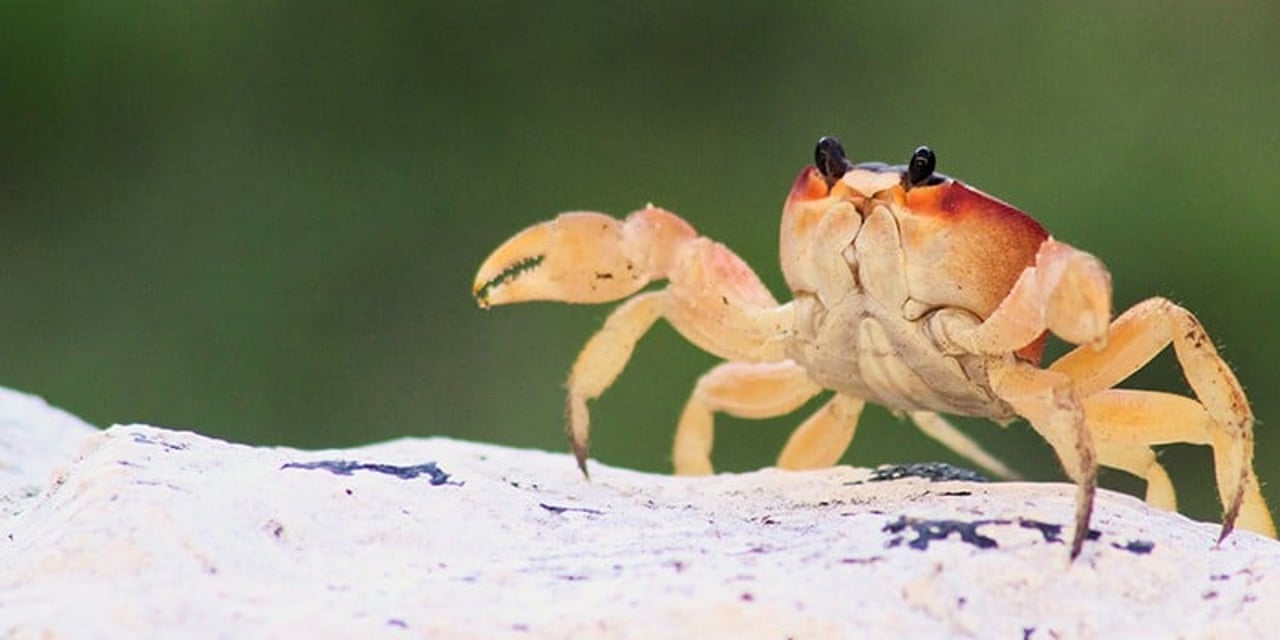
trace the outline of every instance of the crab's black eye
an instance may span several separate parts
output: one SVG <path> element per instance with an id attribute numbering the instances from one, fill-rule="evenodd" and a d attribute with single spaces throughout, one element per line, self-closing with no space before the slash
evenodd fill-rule
<path id="1" fill-rule="evenodd" d="M 907 175 L 908 187 L 917 186 L 926 182 L 934 173 L 936 166 L 936 157 L 932 149 L 927 146 L 920 146 L 914 151 L 909 163 Z"/>
<path id="2" fill-rule="evenodd" d="M 847 159 L 845 152 L 839 140 L 835 137 L 825 136 L 818 141 L 815 151 L 815 166 L 821 173 L 829 186 L 837 181 L 852 167 L 852 163 Z"/>

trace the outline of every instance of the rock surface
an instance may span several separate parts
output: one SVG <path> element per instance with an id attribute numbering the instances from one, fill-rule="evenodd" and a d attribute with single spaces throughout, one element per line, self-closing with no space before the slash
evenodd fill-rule
<path id="1" fill-rule="evenodd" d="M 1127 496 L 1102 491 L 1093 521 L 1097 534 L 1074 564 L 1066 559 L 1073 490 L 1068 484 L 988 483 L 907 478 L 880 481 L 868 470 L 846 468 L 800 473 L 772 470 L 688 480 L 593 465 L 591 482 L 583 481 L 569 456 L 433 438 L 400 440 L 345 450 L 313 451 L 250 447 L 148 426 L 117 426 L 100 432 L 28 395 L 0 392 L 0 505 L 0 637 L 36 637 L 745 638 L 1085 638 L 1268 637 L 1280 628 L 1280 543 L 1240 531 L 1216 548 L 1217 526 L 1154 510 Z"/>

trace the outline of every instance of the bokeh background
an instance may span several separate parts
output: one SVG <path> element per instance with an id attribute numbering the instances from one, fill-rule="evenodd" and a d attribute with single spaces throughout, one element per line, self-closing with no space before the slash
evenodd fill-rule
<path id="1" fill-rule="evenodd" d="M 1249 389 L 1259 418 L 1257 464 L 1272 504 L 1280 504 L 1280 420 L 1277 268 L 1280 233 L 1280 3 L 804 3 L 568 2 L 564 3 L 279 1 L 255 3 L 101 1 L 0 3 L 0 383 L 39 394 L 98 425 L 143 421 L 239 441 L 305 447 L 345 446 L 402 436 L 442 435 L 562 451 L 563 381 L 575 354 L 611 308 L 534 304 L 480 312 L 468 295 L 474 271 L 488 251 L 521 227 L 570 208 L 625 213 L 650 201 L 672 208 L 746 258 L 781 297 L 775 235 L 781 200 L 821 134 L 838 134 L 856 159 L 901 162 L 922 142 L 935 147 L 942 170 L 1031 211 L 1059 237 L 1099 255 L 1113 270 L 1118 308 L 1159 293 L 1197 312 Z M 666 471 L 671 430 L 696 376 L 714 364 L 663 324 L 646 337 L 619 383 L 594 408 L 594 454 L 607 464 Z M 884 410 L 870 409 L 846 461 L 854 464 L 956 459 Z M 722 470 L 745 470 L 769 464 L 800 414 L 768 422 L 721 419 L 715 460 Z M 1004 430 L 983 421 L 963 421 L 966 429 L 1032 479 L 1062 478 L 1048 448 L 1021 422 Z M 1208 449 L 1173 445 L 1163 451 L 1191 515 L 1217 517 Z M 1137 386 L 1185 392 L 1175 361 L 1166 354 L 1132 381 Z M 1103 484 L 1134 492 L 1142 485 L 1111 471 Z"/>

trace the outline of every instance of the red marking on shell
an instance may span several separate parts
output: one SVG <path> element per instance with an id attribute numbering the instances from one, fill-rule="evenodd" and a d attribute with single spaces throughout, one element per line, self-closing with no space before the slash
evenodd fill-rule
<path id="1" fill-rule="evenodd" d="M 981 219 L 983 225 L 991 227 L 993 232 L 1002 235 L 1014 235 L 1032 242 L 1035 249 L 1048 237 L 1047 231 L 1035 220 L 1020 210 L 990 195 L 955 180 L 950 180 L 942 184 L 929 187 L 918 187 L 906 192 L 905 203 L 917 213 Z M 1006 232 L 993 227 L 1008 227 Z"/>
<path id="2" fill-rule="evenodd" d="M 1037 250 L 1050 235 L 1038 222 L 1015 207 L 957 181 L 949 180 L 939 185 L 913 188 L 909 191 L 896 190 L 895 200 L 906 205 L 898 210 L 912 296 L 922 302 L 966 308 L 985 319 L 1005 298 L 1024 269 L 1034 264 Z M 1018 356 L 1026 360 L 1038 362 L 1044 349 L 1045 335 L 1016 352 Z"/>
<path id="3" fill-rule="evenodd" d="M 814 200 L 826 197 L 830 192 L 830 188 L 816 167 L 808 166 L 797 175 L 790 192 L 788 200 Z"/>

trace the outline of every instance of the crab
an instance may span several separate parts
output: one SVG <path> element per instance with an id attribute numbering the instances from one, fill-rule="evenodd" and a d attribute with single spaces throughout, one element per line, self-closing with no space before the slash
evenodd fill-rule
<path id="1" fill-rule="evenodd" d="M 927 147 L 916 148 L 905 166 L 851 162 L 837 139 L 825 136 L 816 144 L 815 163 L 799 172 L 782 207 L 780 265 L 793 300 L 780 304 L 741 257 L 667 210 L 649 204 L 622 220 L 596 212 L 568 212 L 515 234 L 482 262 L 472 290 L 480 307 L 538 300 L 601 304 L 624 299 L 578 355 L 568 379 L 567 420 L 572 449 L 584 474 L 588 468 L 589 402 L 599 397 L 620 375 L 638 341 L 659 318 L 667 320 L 687 341 L 724 360 L 699 378 L 676 426 L 672 456 L 676 474 L 710 474 L 714 413 L 761 419 L 791 413 L 825 390 L 834 394 L 791 433 L 776 462 L 784 470 L 834 466 L 850 445 L 864 404 L 870 401 L 907 416 L 925 433 L 997 477 L 1016 477 L 1009 469 L 939 414 L 980 417 L 1005 425 L 1020 415 L 1049 443 L 1077 490 L 1071 558 L 1079 556 L 1089 527 L 1100 464 L 1144 478 L 1148 504 L 1176 511 L 1175 489 L 1151 446 L 1176 442 L 1211 445 L 1223 515 L 1219 542 L 1237 526 L 1275 538 L 1276 531 L 1252 467 L 1254 418 L 1241 385 L 1193 313 L 1163 297 L 1147 298 L 1113 319 L 1111 276 L 1099 258 L 1053 238 L 1035 219 L 1001 200 L 935 171 L 936 155 Z M 1195 397 L 1156 391 L 1113 388 L 1171 345 Z M 1040 364 L 1049 333 L 1075 347 L 1045 367 Z M 651 282 L 666 279 L 665 288 L 644 290 Z"/>

